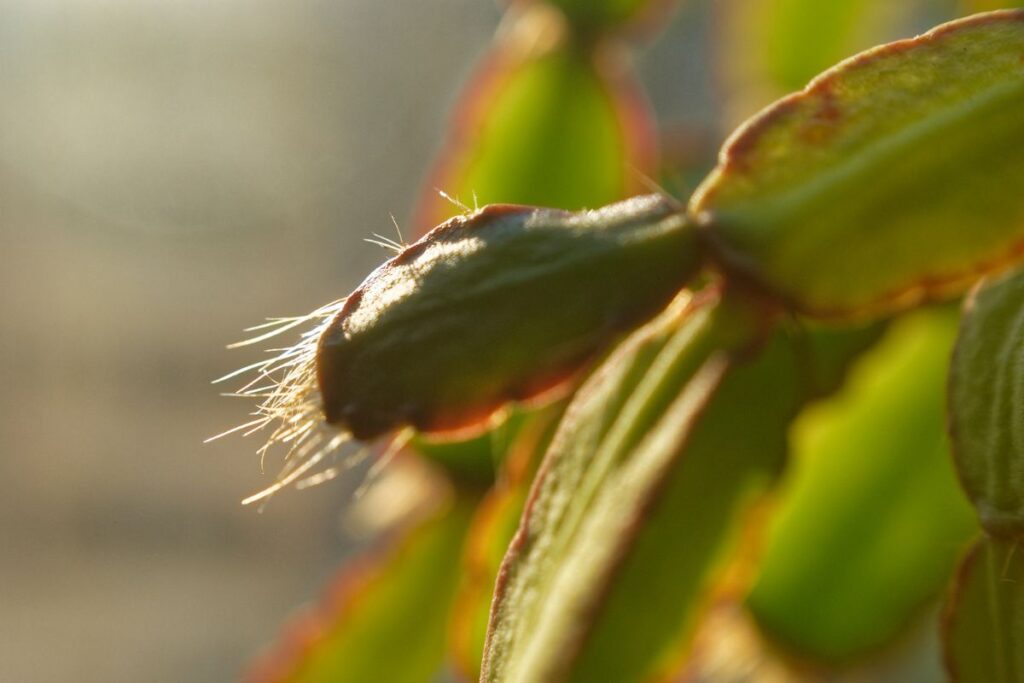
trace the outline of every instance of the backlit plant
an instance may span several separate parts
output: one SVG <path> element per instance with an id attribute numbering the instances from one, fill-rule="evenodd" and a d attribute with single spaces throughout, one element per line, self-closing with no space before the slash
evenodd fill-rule
<path id="1" fill-rule="evenodd" d="M 257 379 L 241 392 L 262 400 L 251 429 L 272 428 L 270 443 L 289 448 L 284 471 L 266 495 L 294 482 L 316 481 L 343 441 L 373 442 L 402 459 L 431 462 L 440 473 L 432 505 L 366 560 L 344 572 L 330 601 L 302 621 L 252 673 L 263 681 L 429 681 L 446 668 L 454 677 L 487 681 L 815 680 L 853 670 L 864 680 L 921 680 L 940 671 L 937 657 L 907 634 L 941 631 L 946 671 L 957 681 L 1024 681 L 1024 464 L 1024 277 L 1012 273 L 1024 259 L 1024 9 L 978 14 L 849 58 L 744 123 L 725 144 L 716 167 L 687 201 L 661 193 L 623 200 L 656 174 L 654 125 L 628 67 L 626 41 L 667 15 L 668 3 L 637 0 L 513 2 L 507 26 L 460 109 L 455 132 L 431 184 L 483 205 L 446 220 L 452 206 L 431 192 L 420 203 L 422 225 L 441 224 L 398 252 L 345 298 L 300 319 L 277 321 L 266 334 L 308 325 L 301 343 L 256 366 Z M 795 41 L 816 12 L 857 14 L 857 2 L 778 2 L 777 29 Z M 972 289 L 961 316 L 946 303 Z"/>

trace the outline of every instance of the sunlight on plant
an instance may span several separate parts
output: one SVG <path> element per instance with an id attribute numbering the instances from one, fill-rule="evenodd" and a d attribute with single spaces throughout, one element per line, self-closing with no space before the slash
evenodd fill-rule
<path id="1" fill-rule="evenodd" d="M 351 294 L 304 317 L 270 320 L 247 345 L 297 331 L 299 342 L 223 379 L 250 378 L 235 394 L 258 403 L 253 420 L 225 433 L 270 431 L 260 454 L 282 447 L 285 464 L 273 484 L 247 502 L 328 479 L 362 456 L 382 467 L 396 454 L 432 466 L 445 484 L 436 507 L 403 526 L 385 549 L 342 571 L 339 587 L 306 631 L 295 631 L 252 674 L 259 681 L 432 681 L 442 669 L 492 682 L 701 680 L 892 680 L 936 676 L 942 665 L 957 682 L 1024 682 L 1024 552 L 1024 439 L 1020 438 L 1024 379 L 1024 290 L 1013 271 L 1024 259 L 1024 9 L 977 14 L 852 56 L 748 120 L 724 144 L 718 163 L 691 199 L 637 192 L 629 178 L 655 175 L 651 117 L 630 69 L 629 48 L 668 16 L 664 2 L 527 2 L 511 2 L 507 23 L 462 103 L 435 174 L 452 198 L 474 197 L 474 209 L 454 216 L 435 192 L 420 207 L 421 220 L 440 223 L 410 244 L 374 237 L 395 254 Z M 790 88 L 840 56 L 815 44 L 778 54 L 757 89 Z M 894 13 L 865 14 L 857 2 L 830 7 L 826 24 L 844 36 L 887 35 Z M 814 26 L 821 3 L 783 2 L 760 50 Z M 732 649 L 747 673 L 715 671 Z M 978 285 L 961 320 L 948 304 Z M 359 455 L 336 455 L 350 441 Z"/>

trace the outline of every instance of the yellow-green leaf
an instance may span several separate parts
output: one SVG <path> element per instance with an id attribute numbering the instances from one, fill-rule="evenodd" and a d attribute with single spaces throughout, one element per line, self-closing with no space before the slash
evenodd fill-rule
<path id="1" fill-rule="evenodd" d="M 1024 273 L 1016 273 L 981 287 L 967 302 L 951 372 L 950 391 L 950 419 L 956 463 L 961 480 L 987 532 L 1000 536 L 1024 536 Z"/>
<path id="2" fill-rule="evenodd" d="M 770 528 L 759 574 L 748 600 L 749 607 L 770 638 L 802 656 L 820 660 L 848 660 L 880 647 L 908 626 L 917 612 L 939 593 L 951 573 L 959 551 L 976 530 L 973 515 L 955 480 L 944 427 L 944 384 L 957 321 L 948 311 L 919 313 L 896 323 L 884 339 L 854 366 L 846 387 L 833 398 L 808 409 L 794 426 L 794 459 L 781 492 L 780 506 Z"/>
<path id="3" fill-rule="evenodd" d="M 654 174 L 655 154 L 654 125 L 641 89 L 618 51 L 595 50 L 575 42 L 541 18 L 499 43 L 471 83 L 456 110 L 450 138 L 436 168 L 425 187 L 417 223 L 426 229 L 460 210 L 438 194 L 438 189 L 466 204 L 517 203 L 574 210 L 598 207 L 627 197 L 641 188 L 643 176 Z"/>
<path id="4" fill-rule="evenodd" d="M 1020 541 L 985 538 L 978 541 L 964 560 L 946 609 L 944 631 L 947 667 L 954 683 L 1019 683 L 1024 681 L 1024 553 Z"/>
<path id="5" fill-rule="evenodd" d="M 1024 10 L 1005 10 L 953 22 L 917 38 L 883 46 L 854 57 L 813 81 L 806 89 L 773 105 L 742 127 L 727 144 L 717 168 L 694 197 L 690 210 L 700 219 L 724 269 L 754 281 L 792 307 L 810 315 L 829 317 L 864 316 L 901 309 L 926 299 L 962 291 L 980 275 L 1024 258 Z"/>

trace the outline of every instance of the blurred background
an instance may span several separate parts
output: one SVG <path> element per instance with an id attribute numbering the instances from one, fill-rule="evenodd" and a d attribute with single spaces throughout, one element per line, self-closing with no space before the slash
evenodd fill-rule
<path id="1" fill-rule="evenodd" d="M 0 468 L 5 484 L 0 501 L 0 681 L 233 681 L 297 606 L 316 597 L 351 545 L 340 521 L 353 485 L 345 480 L 278 496 L 261 513 L 238 502 L 269 483 L 278 463 L 260 473 L 255 440 L 229 438 L 204 446 L 203 439 L 243 420 L 250 405 L 220 396 L 210 380 L 256 359 L 255 352 L 223 349 L 266 316 L 301 314 L 350 291 L 387 253 L 363 240 L 374 232 L 392 235 L 390 213 L 406 226 L 460 88 L 488 46 L 502 12 L 492 0 L 380 1 L 376 0 L 0 0 L 0 381 Z M 714 33 L 707 28 L 719 2 L 685 2 L 662 38 L 637 52 L 637 66 L 668 141 L 702 135 L 714 147 L 737 112 L 725 109 L 709 59 Z M 932 2 L 900 35 L 933 24 L 947 12 Z"/>

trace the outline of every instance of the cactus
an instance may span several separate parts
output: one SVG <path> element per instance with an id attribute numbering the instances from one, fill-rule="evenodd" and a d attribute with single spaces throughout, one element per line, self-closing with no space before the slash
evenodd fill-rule
<path id="1" fill-rule="evenodd" d="M 614 203 L 630 183 L 585 186 L 577 178 L 622 179 L 637 156 L 628 111 L 639 98 L 600 84 L 629 81 L 625 42 L 666 12 L 666 2 L 521 2 L 509 8 L 518 23 L 555 32 L 544 50 L 485 73 L 518 93 L 469 117 L 480 134 L 457 131 L 437 172 L 465 190 L 486 186 L 486 199 L 524 201 L 531 180 L 553 208 L 493 204 L 449 219 L 397 253 L 345 298 L 278 327 L 310 327 L 299 344 L 256 366 L 273 387 L 242 390 L 263 399 L 253 428 L 274 426 L 269 445 L 285 443 L 290 455 L 270 494 L 307 475 L 344 439 L 407 446 L 449 480 L 440 513 L 405 530 L 404 551 L 368 565 L 320 615 L 315 636 L 281 649 L 253 674 L 260 681 L 430 681 L 447 659 L 463 677 L 495 682 L 644 681 L 706 674 L 712 651 L 748 637 L 755 644 L 726 657 L 799 675 L 865 666 L 933 614 L 944 585 L 952 586 L 942 617 L 946 666 L 956 681 L 1024 681 L 1024 554 L 1014 554 L 1024 535 L 1024 446 L 1020 443 L 1022 276 L 1005 274 L 1024 261 L 1024 9 L 981 13 L 849 58 L 750 119 L 725 144 L 717 166 L 688 202 L 657 194 Z M 496 138 L 515 135 L 522 101 L 545 114 L 521 121 L 523 135 L 554 140 L 588 122 L 620 122 L 620 144 L 597 145 L 600 163 L 587 158 L 587 144 L 535 144 L 511 150 L 508 179 L 492 155 Z M 518 415 L 492 468 L 469 480 L 464 465 L 510 410 Z M 988 283 L 968 298 L 950 374 L 949 420 L 953 460 L 943 432 L 943 395 L 954 316 L 949 306 L 984 277 Z M 954 558 L 977 528 L 951 473 L 954 461 L 982 533 L 954 578 Z M 571 112 L 557 107 L 557 81 L 589 103 Z M 439 205 L 426 201 L 420 215 L 441 220 Z M 580 208 L 587 196 L 602 196 L 606 208 Z"/>

